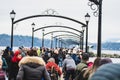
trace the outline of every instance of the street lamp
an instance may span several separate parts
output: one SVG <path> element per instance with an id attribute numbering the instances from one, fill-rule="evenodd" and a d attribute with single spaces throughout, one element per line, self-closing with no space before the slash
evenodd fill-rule
<path id="1" fill-rule="evenodd" d="M 84 49 L 84 34 L 85 26 L 82 26 L 82 37 L 81 35 L 82 39 L 82 52 Z"/>
<path id="2" fill-rule="evenodd" d="M 85 50 L 86 49 L 85 51 L 87 54 L 88 50 L 88 24 L 90 19 L 90 15 L 88 13 L 85 15 L 86 25 L 86 46 Z"/>
<path id="3" fill-rule="evenodd" d="M 57 50 L 57 38 L 55 38 L 55 47 Z"/>
<path id="4" fill-rule="evenodd" d="M 42 29 L 42 47 L 44 47 L 44 31 L 46 30 Z"/>
<path id="5" fill-rule="evenodd" d="M 81 31 L 80 35 L 79 39 L 80 37 L 79 44 L 80 50 L 82 50 L 82 31 Z"/>
<path id="6" fill-rule="evenodd" d="M 13 24 L 15 17 L 16 14 L 13 9 L 10 13 L 11 20 L 12 22 L 11 35 L 11 49 L 13 49 Z"/>
<path id="7" fill-rule="evenodd" d="M 97 57 L 101 57 L 101 35 L 102 21 L 102 0 L 88 0 L 90 1 L 88 5 L 90 6 L 92 10 L 96 10 L 94 12 L 95 17 L 96 16 L 98 16 L 98 37 L 97 50 Z M 96 5 L 97 7 L 98 8 L 94 8 L 93 5 Z M 97 14 L 98 15 L 96 15 L 96 14 Z"/>
<path id="8" fill-rule="evenodd" d="M 61 49 L 63 46 L 63 42 L 61 38 Z"/>
<path id="9" fill-rule="evenodd" d="M 51 33 L 51 48 L 52 50 L 53 42 L 53 33 Z"/>
<path id="10" fill-rule="evenodd" d="M 60 40 L 61 38 L 59 36 L 58 41 L 58 48 L 60 48 Z"/>
<path id="11" fill-rule="evenodd" d="M 32 28 L 32 48 L 33 48 L 34 36 L 34 31 L 35 23 L 33 23 L 31 24 Z"/>

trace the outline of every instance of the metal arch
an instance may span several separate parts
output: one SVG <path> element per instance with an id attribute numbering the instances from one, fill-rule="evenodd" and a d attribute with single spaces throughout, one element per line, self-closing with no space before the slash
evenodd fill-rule
<path id="1" fill-rule="evenodd" d="M 75 36 L 71 37 L 73 36 L 62 36 L 61 35 L 60 40 L 61 38 L 64 39 L 68 37 L 68 39 L 77 40 L 75 41 L 79 43 L 79 39 L 78 41 L 79 38 L 77 37 L 73 37 Z M 53 37 L 56 38 L 57 40 L 57 37 Z"/>
<path id="2" fill-rule="evenodd" d="M 75 40 L 75 42 L 78 44 L 80 43 L 80 38 L 79 38 L 75 36 L 74 35 L 70 36 L 70 35 L 68 36 L 68 35 L 60 36 L 60 35 L 59 36 L 54 36 L 53 38 L 56 38 L 56 39 L 62 39 L 62 40 L 65 40 L 65 38 L 72 39 L 72 40 Z M 67 43 L 69 43 L 68 41 Z M 58 45 L 56 44 L 56 45 Z M 60 36 L 60 37 L 59 36 Z M 72 37 L 73 36 L 73 37 Z M 66 39 L 67 40 L 67 39 Z"/>
<path id="3" fill-rule="evenodd" d="M 49 32 L 43 35 L 45 36 L 51 33 L 60 32 L 64 32 L 69 33 L 79 36 L 81 36 L 77 34 L 69 31 L 53 31 Z"/>
<path id="4" fill-rule="evenodd" d="M 67 37 L 61 37 L 59 38 L 65 41 L 65 38 Z M 73 41 L 75 42 L 79 44 L 79 41 Z M 72 37 L 71 38 L 75 38 L 73 37 Z M 68 43 L 67 40 L 66 42 Z M 72 39 L 72 40 L 73 40 L 74 39 Z"/>
<path id="5" fill-rule="evenodd" d="M 61 37 L 57 36 L 52 37 L 57 39 L 60 38 L 64 38 L 65 39 L 66 38 L 74 40 L 78 40 L 76 41 L 79 42 L 79 38 L 78 37 L 70 36 L 59 36 Z"/>
<path id="6" fill-rule="evenodd" d="M 68 39 L 72 38 L 76 39 L 80 39 L 81 38 L 74 36 L 70 36 L 67 35 L 63 36 L 55 36 L 52 38 L 60 38 L 58 37 L 63 38 L 68 38 Z"/>
<path id="7" fill-rule="evenodd" d="M 76 40 L 80 39 L 78 37 L 70 36 L 60 36 L 60 38 L 66 38 L 71 39 L 71 38 L 75 40 Z M 58 38 L 58 36 L 56 37 L 54 36 L 53 38 Z"/>
<path id="8" fill-rule="evenodd" d="M 65 41 L 63 42 L 69 44 L 67 45 L 75 44 L 79 44 L 79 41 L 76 41 L 76 43 L 70 43 L 64 39 L 67 37 L 60 37 L 58 40 L 62 39 L 60 40 Z M 71 38 L 73 38 L 72 36 Z M 56 39 L 57 39 L 57 38 L 56 37 Z"/>
<path id="9" fill-rule="evenodd" d="M 80 33 L 82 33 L 82 31 L 77 30 L 77 29 L 65 26 L 53 25 L 49 25 L 51 26 L 46 26 L 39 28 L 35 29 L 34 32 L 40 30 L 41 29 L 53 27 L 61 27 L 71 29 L 76 31 Z"/>
<path id="10" fill-rule="evenodd" d="M 80 35 L 79 37 L 74 35 L 62 34 L 64 35 L 57 35 L 53 37 L 53 38 L 61 36 L 71 36 L 76 37 L 80 39 Z"/>
<path id="11" fill-rule="evenodd" d="M 82 25 L 85 26 L 87 25 L 79 21 L 68 17 L 57 15 L 33 15 L 31 16 L 25 17 L 17 20 L 12 23 L 14 24 L 24 20 L 37 17 L 56 17 L 65 19 L 70 20 L 77 23 Z"/>

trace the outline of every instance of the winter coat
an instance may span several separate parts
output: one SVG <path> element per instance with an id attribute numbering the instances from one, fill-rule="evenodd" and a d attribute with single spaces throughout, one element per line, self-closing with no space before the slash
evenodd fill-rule
<path id="1" fill-rule="evenodd" d="M 45 63 L 42 58 L 38 57 L 34 57 L 36 56 L 32 57 L 26 56 L 28 57 L 24 57 L 19 63 L 20 68 L 17 76 L 17 80 L 42 80 L 43 77 L 44 79 L 45 80 L 51 80 L 49 75 L 45 67 Z"/>
<path id="2" fill-rule="evenodd" d="M 71 56 L 70 55 L 66 57 L 63 62 L 63 68 L 66 68 L 66 70 L 72 69 L 76 69 L 76 65 L 75 62 Z"/>
<path id="3" fill-rule="evenodd" d="M 87 64 L 88 63 L 86 63 L 82 61 L 82 63 L 81 61 L 78 65 L 77 63 L 76 70 L 76 75 L 75 73 L 76 77 L 83 69 L 88 67 Z"/>
<path id="4" fill-rule="evenodd" d="M 87 66 L 88 68 L 87 63 L 83 62 L 81 62 L 77 65 L 76 70 L 81 71 L 82 71 L 83 68 L 87 68 Z"/>
<path id="5" fill-rule="evenodd" d="M 19 70 L 18 62 L 19 64 L 19 62 L 22 58 L 23 57 L 19 57 L 17 56 L 22 54 L 21 53 L 19 50 L 16 50 L 14 53 L 14 55 L 11 60 L 9 71 L 9 79 L 16 79 L 17 74 Z"/>
<path id="6" fill-rule="evenodd" d="M 1 57 L 2 61 L 3 61 L 2 68 L 5 72 L 8 68 L 7 62 L 6 62 L 5 58 Z"/>
<path id="7" fill-rule="evenodd" d="M 6 75 L 4 71 L 1 69 L 0 70 L 0 80 L 5 80 L 5 75 Z"/>

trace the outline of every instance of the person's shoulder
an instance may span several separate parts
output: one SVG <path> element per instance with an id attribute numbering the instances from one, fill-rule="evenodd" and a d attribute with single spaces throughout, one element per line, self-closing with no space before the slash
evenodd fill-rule
<path id="1" fill-rule="evenodd" d="M 105 64 L 99 67 L 95 73 L 93 75 L 90 80 L 115 80 L 113 79 L 117 80 L 120 80 L 120 71 L 119 73 L 120 69 L 120 64 L 116 63 L 107 63 L 109 64 Z M 103 73 L 104 71 L 104 75 Z M 102 76 L 102 77 L 101 78 L 101 76 Z"/>
<path id="2" fill-rule="evenodd" d="M 118 69 L 120 72 L 120 64 L 118 63 L 108 63 L 106 64 L 105 64 L 99 67 L 97 71 L 106 70 L 111 71 L 115 70 L 114 71 L 118 72 Z"/>
<path id="3" fill-rule="evenodd" d="M 77 66 L 86 66 L 88 65 L 82 62 L 81 61 L 78 65 L 77 63 Z"/>
<path id="4" fill-rule="evenodd" d="M 87 68 L 87 65 L 86 64 L 81 62 L 82 63 L 77 64 L 77 68 L 80 70 L 83 68 Z"/>

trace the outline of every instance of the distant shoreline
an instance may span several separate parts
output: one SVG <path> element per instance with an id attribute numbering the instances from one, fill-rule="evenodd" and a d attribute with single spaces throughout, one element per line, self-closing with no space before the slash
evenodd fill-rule
<path id="1" fill-rule="evenodd" d="M 104 54 L 120 54 L 120 50 L 101 50 L 101 53 Z M 97 50 L 90 49 L 89 52 L 93 52 L 93 53 L 97 54 Z M 0 49 L 5 49 L 7 47 L 5 46 L 0 46 Z M 13 47 L 13 51 L 19 48 L 17 47 Z"/>
<path id="2" fill-rule="evenodd" d="M 120 54 L 120 50 L 101 50 L 101 53 L 104 54 Z M 97 54 L 97 50 L 92 50 L 89 52 L 92 52 L 96 54 Z"/>
<path id="3" fill-rule="evenodd" d="M 120 58 L 109 58 L 111 59 L 113 63 L 120 63 Z M 93 61 L 97 58 L 95 57 L 90 57 L 89 61 L 91 62 L 95 62 Z"/>

